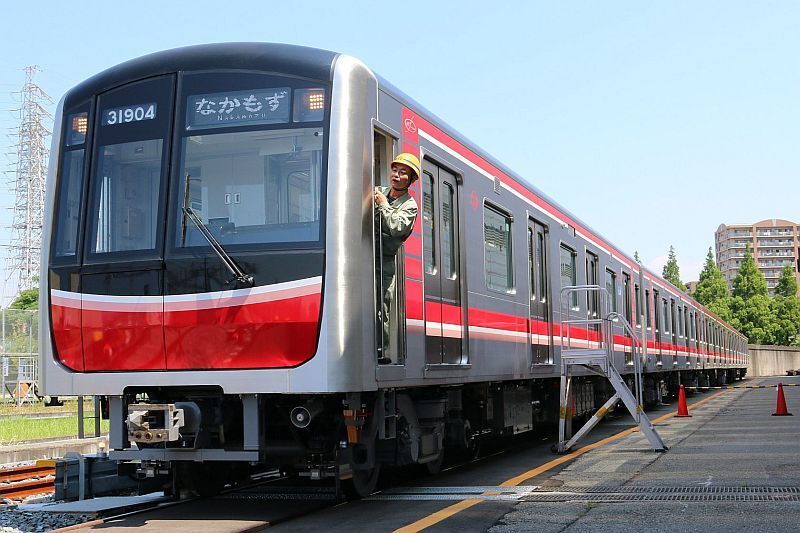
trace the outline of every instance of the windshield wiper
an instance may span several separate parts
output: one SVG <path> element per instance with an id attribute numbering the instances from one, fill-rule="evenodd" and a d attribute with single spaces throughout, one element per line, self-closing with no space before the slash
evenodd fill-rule
<path id="1" fill-rule="evenodd" d="M 189 187 L 190 175 L 187 171 L 185 179 L 184 194 L 182 210 L 183 215 L 182 220 L 182 244 L 185 243 L 187 225 L 186 222 L 187 218 L 192 221 L 234 277 L 225 283 L 228 284 L 235 280 L 242 284 L 250 287 L 254 286 L 254 277 L 244 272 L 225 250 L 222 245 L 210 231 L 189 205 Z"/>

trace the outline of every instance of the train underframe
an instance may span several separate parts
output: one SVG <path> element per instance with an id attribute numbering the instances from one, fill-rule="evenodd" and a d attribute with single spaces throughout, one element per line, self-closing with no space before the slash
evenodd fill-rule
<path id="1" fill-rule="evenodd" d="M 292 395 L 226 395 L 217 387 L 187 389 L 164 387 L 130 390 L 123 396 L 109 398 L 111 427 L 123 430 L 111 439 L 111 457 L 120 460 L 151 486 L 154 478 L 175 494 L 219 492 L 225 485 L 247 481 L 254 469 L 277 469 L 284 475 L 331 482 L 337 490 L 356 498 L 373 492 L 382 467 L 424 466 L 429 473 L 437 473 L 446 456 L 455 460 L 476 456 L 484 440 L 536 431 L 553 435 L 558 422 L 559 379 L 555 378 L 437 386 L 342 394 Z M 643 376 L 644 405 L 654 405 L 675 394 L 680 385 L 703 387 L 724 385 L 744 377 L 744 369 L 709 369 L 650 373 Z M 590 416 L 614 393 L 608 381 L 589 375 L 574 377 L 572 417 L 578 421 Z"/>

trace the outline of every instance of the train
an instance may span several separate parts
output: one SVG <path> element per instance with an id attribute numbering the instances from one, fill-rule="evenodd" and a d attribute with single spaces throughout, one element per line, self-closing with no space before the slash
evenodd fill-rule
<path id="1" fill-rule="evenodd" d="M 570 344 L 598 342 L 598 329 L 564 326 L 565 313 L 603 320 L 613 314 L 611 364 L 632 385 L 636 358 L 641 358 L 643 403 L 653 404 L 680 384 L 717 385 L 743 378 L 748 364 L 747 339 L 682 291 L 638 263 L 531 184 L 465 138 L 354 57 L 319 49 L 272 43 L 227 43 L 192 46 L 154 53 L 122 63 L 85 80 L 65 94 L 57 106 L 47 187 L 41 268 L 40 377 L 42 392 L 54 396 L 101 396 L 109 425 L 108 457 L 179 494 L 237 483 L 254 468 L 268 468 L 338 487 L 359 498 L 374 490 L 382 468 L 420 465 L 435 474 L 446 456 L 474 456 L 485 439 L 535 432 L 558 421 L 562 350 Z M 420 208 L 413 230 L 399 251 L 389 340 L 380 326 L 381 282 L 373 198 L 374 187 L 389 184 L 389 163 L 400 152 L 418 155 L 423 172 L 408 190 Z M 610 397 L 609 383 L 588 370 L 575 372 L 569 417 L 585 417 Z M 603 307 L 594 295 L 563 292 L 580 286 L 602 289 Z M 634 355 L 635 338 L 646 339 L 646 354 Z"/>

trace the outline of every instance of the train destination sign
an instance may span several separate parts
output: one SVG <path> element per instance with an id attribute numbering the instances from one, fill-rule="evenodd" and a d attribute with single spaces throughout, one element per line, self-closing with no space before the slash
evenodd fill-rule
<path id="1" fill-rule="evenodd" d="M 147 103 L 143 104 L 133 105 L 103 110 L 102 114 L 102 126 L 116 125 L 155 119 L 157 112 L 157 103 Z"/>
<path id="2" fill-rule="evenodd" d="M 240 125 L 288 123 L 290 117 L 291 89 L 287 87 L 258 90 L 229 92 L 189 96 L 187 104 L 186 129 L 224 127 Z"/>

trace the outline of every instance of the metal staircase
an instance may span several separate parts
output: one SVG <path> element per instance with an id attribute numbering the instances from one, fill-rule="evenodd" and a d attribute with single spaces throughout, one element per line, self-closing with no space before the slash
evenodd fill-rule
<path id="1" fill-rule="evenodd" d="M 559 454 L 568 451 L 585 435 L 594 428 L 617 401 L 622 401 L 655 451 L 667 451 L 666 446 L 642 408 L 642 344 L 624 316 L 610 310 L 610 296 L 606 288 L 598 285 L 565 286 L 561 291 L 561 322 L 559 331 L 561 342 L 561 371 L 559 433 L 559 442 L 554 448 Z M 572 416 L 570 405 L 573 369 L 577 365 L 597 375 L 608 378 L 616 393 L 567 441 L 567 432 Z M 635 393 L 631 391 L 613 364 L 614 347 L 613 324 L 621 324 L 630 338 L 634 369 Z M 586 294 L 587 301 L 595 304 L 587 306 L 588 310 L 582 313 L 577 303 L 581 294 Z"/>

